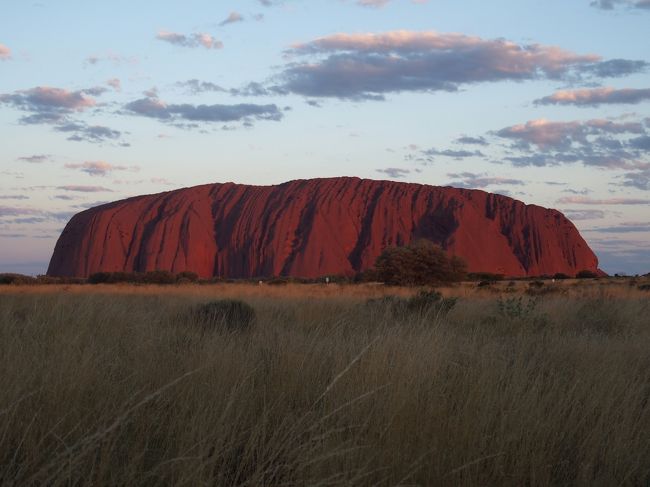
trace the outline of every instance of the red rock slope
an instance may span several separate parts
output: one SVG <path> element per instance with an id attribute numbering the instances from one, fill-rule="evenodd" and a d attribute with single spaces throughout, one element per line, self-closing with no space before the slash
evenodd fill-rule
<path id="1" fill-rule="evenodd" d="M 205 185 L 115 202 L 81 212 L 71 219 L 57 242 L 47 273 L 53 276 L 86 276 L 99 271 L 146 271 L 150 270 L 195 271 L 201 276 L 246 277 L 280 275 L 311 277 L 354 273 L 370 267 L 385 246 L 405 244 L 415 238 L 428 238 L 466 260 L 470 271 L 483 271 L 518 276 L 564 273 L 571 275 L 582 269 L 597 271 L 598 260 L 571 222 L 558 211 L 526 204 L 510 198 L 481 191 L 353 178 L 298 180 L 275 186 L 252 186 L 229 183 Z"/>

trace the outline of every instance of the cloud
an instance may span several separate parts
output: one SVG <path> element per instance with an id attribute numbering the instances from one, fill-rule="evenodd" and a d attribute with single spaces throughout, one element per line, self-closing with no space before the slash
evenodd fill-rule
<path id="1" fill-rule="evenodd" d="M 240 121 L 249 122 L 254 119 L 280 121 L 283 117 L 282 111 L 274 104 L 260 105 L 255 104 L 213 105 L 167 104 L 157 98 L 148 97 L 136 100 L 126 105 L 126 109 L 134 114 L 171 122 L 182 120 L 196 122 L 231 122 Z"/>
<path id="2" fill-rule="evenodd" d="M 484 157 L 483 153 L 479 151 L 455 150 L 448 149 L 444 150 L 439 150 L 432 148 L 421 152 L 428 157 L 440 156 L 452 158 L 459 160 L 469 157 Z"/>
<path id="3" fill-rule="evenodd" d="M 31 163 L 42 163 L 48 161 L 50 161 L 52 156 L 47 154 L 36 154 L 38 155 L 24 156 L 17 158 L 18 161 L 26 162 Z"/>
<path id="4" fill-rule="evenodd" d="M 485 146 L 489 145 L 487 141 L 484 137 L 472 137 L 467 135 L 456 138 L 455 142 L 459 144 L 470 145 L 478 145 Z"/>
<path id="5" fill-rule="evenodd" d="M 11 59 L 11 51 L 6 45 L 2 44 L 0 44 L 0 61 L 5 61 Z"/>
<path id="6" fill-rule="evenodd" d="M 72 141 L 84 141 L 94 143 L 99 143 L 111 140 L 116 140 L 120 138 L 122 134 L 121 132 L 105 126 L 95 125 L 91 126 L 81 122 L 68 122 L 56 126 L 54 129 L 59 132 L 68 132 L 73 133 L 66 139 Z"/>
<path id="7" fill-rule="evenodd" d="M 127 64 L 133 65 L 138 63 L 138 59 L 135 57 L 127 57 L 108 51 L 106 54 L 92 55 L 85 58 L 84 63 L 86 65 L 94 65 L 99 63 L 108 62 L 115 66 L 119 66 Z"/>
<path id="8" fill-rule="evenodd" d="M 105 176 L 114 171 L 138 170 L 137 166 L 130 167 L 115 165 L 102 161 L 96 161 L 92 162 L 88 161 L 83 163 L 73 164 L 65 164 L 64 168 L 71 169 L 78 169 L 92 176 Z"/>
<path id="9" fill-rule="evenodd" d="M 621 184 L 627 187 L 634 187 L 634 188 L 647 191 L 650 190 L 650 169 L 646 169 L 636 172 L 631 172 L 625 173 L 623 177 L 624 177 L 625 181 Z"/>
<path id="10" fill-rule="evenodd" d="M 620 225 L 614 226 L 596 227 L 584 230 L 590 232 L 613 233 L 643 233 L 650 232 L 650 222 L 628 222 Z"/>
<path id="11" fill-rule="evenodd" d="M 220 86 L 215 84 L 211 82 L 201 81 L 197 79 L 192 79 L 182 82 L 177 82 L 176 85 L 177 86 L 184 88 L 189 92 L 193 94 L 197 94 L 205 92 L 225 92 L 226 90 Z"/>
<path id="12" fill-rule="evenodd" d="M 650 0 L 596 0 L 591 2 L 591 6 L 605 10 L 612 10 L 618 5 L 624 6 L 629 8 L 642 9 L 650 9 Z"/>
<path id="13" fill-rule="evenodd" d="M 55 113 L 75 111 L 81 111 L 96 105 L 96 100 L 89 95 L 96 96 L 103 93 L 104 89 L 98 87 L 75 91 L 71 91 L 64 89 L 45 86 L 39 86 L 26 90 L 17 91 L 12 94 L 0 94 L 0 102 L 11 105 L 20 109 L 36 113 Z"/>
<path id="14" fill-rule="evenodd" d="M 29 197 L 24 195 L 0 195 L 0 200 L 24 200 L 29 199 Z"/>
<path id="15" fill-rule="evenodd" d="M 218 24 L 221 26 L 225 26 L 226 25 L 244 21 L 244 17 L 239 13 L 235 11 L 232 11 L 228 16 L 228 17 Z"/>
<path id="16" fill-rule="evenodd" d="M 69 219 L 73 214 L 69 212 L 55 212 L 41 209 L 9 206 L 0 206 L 0 218 L 15 217 L 19 217 L 9 222 L 12 223 L 19 223 L 23 224 L 28 223 L 40 223 L 47 220 L 55 220 L 59 221 Z"/>
<path id="17" fill-rule="evenodd" d="M 392 0 L 356 0 L 356 4 L 363 7 L 381 8 L 387 5 Z M 428 0 L 411 0 L 411 3 L 418 4 L 424 4 L 428 2 Z"/>
<path id="18" fill-rule="evenodd" d="M 111 189 L 100 186 L 95 186 L 73 185 L 66 185 L 64 186 L 58 186 L 56 189 L 73 192 L 93 193 L 96 192 L 113 192 Z"/>
<path id="19" fill-rule="evenodd" d="M 483 174 L 479 174 L 468 172 L 464 172 L 462 173 L 451 173 L 446 176 L 457 180 L 450 182 L 448 185 L 463 188 L 483 188 L 494 185 L 525 185 L 524 181 L 517 179 L 513 179 L 498 177 L 491 177 L 484 173 Z"/>
<path id="20" fill-rule="evenodd" d="M 357 0 L 356 3 L 361 6 L 365 7 L 380 8 L 384 6 L 390 2 L 390 0 Z"/>
<path id="21" fill-rule="evenodd" d="M 562 212 L 571 220 L 574 221 L 578 221 L 598 219 L 603 219 L 605 216 L 605 212 L 601 210 L 590 209 L 584 210 L 571 209 L 567 209 Z"/>
<path id="22" fill-rule="evenodd" d="M 112 78 L 112 79 L 107 80 L 106 84 L 112 87 L 115 91 L 119 92 L 122 88 L 120 79 L 116 78 Z"/>
<path id="23" fill-rule="evenodd" d="M 571 147 L 575 143 L 586 143 L 589 135 L 616 134 L 639 134 L 644 133 L 643 125 L 636 122 L 615 122 L 603 119 L 594 119 L 586 121 L 555 122 L 544 119 L 536 119 L 525 123 L 504 128 L 496 132 L 498 136 L 515 140 L 524 145 L 534 145 L 541 149 L 555 148 L 559 149 Z"/>
<path id="24" fill-rule="evenodd" d="M 223 43 L 207 33 L 195 33 L 188 36 L 182 34 L 166 31 L 161 31 L 156 35 L 156 39 L 178 46 L 191 48 L 202 47 L 209 49 L 219 49 L 223 48 Z"/>
<path id="25" fill-rule="evenodd" d="M 556 203 L 561 204 L 571 204 L 594 205 L 650 205 L 650 199 L 632 198 L 621 198 L 599 199 L 577 196 L 572 196 L 570 197 L 564 197 L 557 200 Z"/>
<path id="26" fill-rule="evenodd" d="M 531 80 L 535 79 L 572 80 L 596 76 L 611 76 L 644 70 L 648 63 L 624 60 L 602 61 L 601 57 L 593 54 L 581 55 L 557 47 L 537 44 L 520 45 L 503 39 L 488 40 L 456 33 L 448 34 L 433 32 L 394 31 L 385 33 L 346 34 L 340 33 L 293 45 L 286 53 L 289 57 L 308 59 L 290 62 L 279 75 L 280 89 L 309 97 L 332 97 L 361 100 L 382 100 L 386 94 L 408 91 L 430 92 L 439 91 L 456 91 L 464 85 L 487 82 Z"/>
<path id="27" fill-rule="evenodd" d="M 518 167 L 531 166 L 540 167 L 567 164 L 581 163 L 588 166 L 612 169 L 642 170 L 649 165 L 648 152 L 644 147 L 647 130 L 641 121 L 615 121 L 604 119 L 594 119 L 583 121 L 558 122 L 539 119 L 501 129 L 491 134 L 511 141 L 505 160 Z"/>
<path id="28" fill-rule="evenodd" d="M 390 167 L 383 169 L 376 169 L 376 172 L 383 173 L 387 175 L 392 178 L 402 178 L 411 173 L 411 171 L 407 169 Z"/>
<path id="29" fill-rule="evenodd" d="M 576 90 L 569 90 L 559 91 L 549 96 L 536 100 L 534 104 L 549 105 L 553 104 L 596 107 L 602 104 L 635 104 L 650 100 L 650 89 L 617 89 L 606 87 L 608 88 L 600 88 Z"/>

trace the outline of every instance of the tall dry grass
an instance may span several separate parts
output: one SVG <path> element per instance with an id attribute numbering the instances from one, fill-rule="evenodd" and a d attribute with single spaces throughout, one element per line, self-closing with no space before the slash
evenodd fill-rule
<path id="1" fill-rule="evenodd" d="M 461 300 L 447 316 L 434 312 L 396 316 L 364 302 L 385 292 L 375 287 L 295 287 L 271 289 L 252 286 L 159 288 L 153 287 L 103 286 L 95 287 L 4 289 L 0 294 L 0 483 L 7 485 L 516 485 L 650 485 L 650 306 L 647 295 L 611 293 L 596 286 L 589 291 L 531 296 L 483 290 Z M 257 325 L 247 333 L 229 333 L 205 329 L 192 321 L 191 307 L 218 296 L 240 296 L 257 310 Z"/>

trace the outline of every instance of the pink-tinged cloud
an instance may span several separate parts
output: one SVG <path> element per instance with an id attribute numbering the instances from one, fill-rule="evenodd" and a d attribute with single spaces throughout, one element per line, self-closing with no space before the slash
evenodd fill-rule
<path id="1" fill-rule="evenodd" d="M 65 185 L 63 186 L 58 186 L 56 189 L 73 192 L 93 193 L 96 192 L 114 192 L 110 189 L 105 187 L 99 186 L 72 185 Z"/>
<path id="2" fill-rule="evenodd" d="M 458 33 L 418 32 L 401 30 L 378 34 L 372 33 L 350 34 L 340 33 L 318 38 L 312 41 L 292 46 L 293 50 L 300 53 L 309 53 L 333 51 L 347 51 L 385 53 L 407 53 L 415 51 L 461 51 L 482 50 L 486 54 L 492 54 L 498 61 L 504 64 L 499 68 L 512 73 L 541 69 L 551 71 L 563 71 L 567 65 L 578 63 L 590 63 L 599 61 L 601 57 L 595 54 L 579 55 L 555 46 L 546 46 L 535 44 L 522 46 L 502 39 L 486 40 L 476 36 L 470 36 Z M 508 65 L 508 61 L 517 61 L 517 64 Z"/>
<path id="3" fill-rule="evenodd" d="M 380 8 L 384 6 L 390 2 L 390 0 L 357 0 L 357 4 L 364 7 Z"/>
<path id="4" fill-rule="evenodd" d="M 559 47 L 536 44 L 520 44 L 502 39 L 487 39 L 458 33 L 418 32 L 401 30 L 383 33 L 339 33 L 292 45 L 285 53 L 289 58 L 308 57 L 305 61 L 291 61 L 279 77 L 281 84 L 274 89 L 314 97 L 334 97 L 352 99 L 383 99 L 385 93 L 409 91 L 455 91 L 465 84 L 505 81 L 520 81 L 538 79 L 588 79 L 619 76 L 641 71 L 648 66 L 644 61 L 613 60 L 603 61 L 600 56 L 593 54 L 577 54 Z"/>
<path id="5" fill-rule="evenodd" d="M 105 176 L 114 171 L 137 170 L 138 168 L 134 166 L 130 168 L 129 167 L 111 164 L 103 161 L 98 161 L 92 162 L 88 161 L 83 163 L 75 164 L 65 164 L 64 168 L 71 169 L 76 169 L 86 173 L 92 176 Z"/>
<path id="6" fill-rule="evenodd" d="M 112 79 L 107 80 L 106 84 L 111 87 L 116 91 L 120 92 L 122 88 L 120 79 L 116 78 L 112 78 Z"/>
<path id="7" fill-rule="evenodd" d="M 392 0 L 357 0 L 355 4 L 362 6 L 362 7 L 381 8 L 387 5 Z M 428 0 L 411 0 L 411 3 L 416 4 L 423 4 L 428 3 Z"/>
<path id="8" fill-rule="evenodd" d="M 600 199 L 578 196 L 570 196 L 558 199 L 555 203 L 562 204 L 571 204 L 594 205 L 650 205 L 650 199 L 630 198 L 618 198 Z"/>
<path id="9" fill-rule="evenodd" d="M 0 44 L 0 60 L 3 61 L 11 59 L 11 51 L 6 45 L 2 44 Z"/>
<path id="10" fill-rule="evenodd" d="M 219 26 L 224 26 L 229 24 L 236 23 L 244 21 L 244 17 L 239 13 L 235 11 L 234 11 L 229 14 L 227 18 L 220 22 Z"/>
<path id="11" fill-rule="evenodd" d="M 549 104 L 584 106 L 598 106 L 602 104 L 636 104 L 645 101 L 650 100 L 650 89 L 616 89 L 608 87 L 601 88 L 574 90 L 565 90 L 559 91 L 549 96 L 536 100 L 536 104 L 551 105 Z"/>
<path id="12" fill-rule="evenodd" d="M 80 111 L 96 105 L 96 100 L 89 95 L 91 94 L 96 95 L 101 94 L 103 88 L 90 88 L 86 90 L 71 91 L 64 89 L 45 86 L 39 86 L 26 90 L 17 91 L 12 94 L 4 94 L 0 95 L 0 102 L 8 103 L 20 108 L 32 111 L 51 110 L 73 110 Z"/>
<path id="13" fill-rule="evenodd" d="M 93 65 L 104 62 L 108 62 L 113 64 L 115 66 L 120 66 L 125 64 L 134 65 L 139 62 L 138 58 L 134 57 L 128 57 L 109 51 L 104 54 L 92 55 L 87 57 L 84 61 L 84 65 Z"/>
<path id="14" fill-rule="evenodd" d="M 207 49 L 219 49 L 223 48 L 223 43 L 209 34 L 203 33 L 195 33 L 188 35 L 162 30 L 156 35 L 156 39 L 175 45 L 183 47 L 193 48 L 201 46 Z"/>
<path id="15" fill-rule="evenodd" d="M 594 119 L 586 121 L 555 122 L 544 119 L 530 120 L 524 124 L 514 125 L 500 130 L 495 134 L 504 138 L 513 139 L 524 144 L 532 144 L 541 149 L 556 149 L 569 148 L 575 142 L 584 144 L 588 141 L 587 137 L 591 135 L 616 134 L 644 134 L 643 125 L 637 122 L 617 122 L 601 119 Z"/>

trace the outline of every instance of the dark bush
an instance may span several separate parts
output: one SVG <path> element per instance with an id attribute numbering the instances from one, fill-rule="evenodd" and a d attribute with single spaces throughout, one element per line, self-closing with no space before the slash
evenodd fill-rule
<path id="1" fill-rule="evenodd" d="M 576 274 L 576 278 L 580 279 L 584 279 L 597 278 L 598 276 L 595 272 L 588 270 L 581 270 Z"/>
<path id="2" fill-rule="evenodd" d="M 207 330 L 222 330 L 242 332 L 253 326 L 256 320 L 256 315 L 254 309 L 248 304 L 238 300 L 227 299 L 212 301 L 199 305 L 194 311 L 194 318 L 198 324 Z"/>
<path id="3" fill-rule="evenodd" d="M 20 274 L 10 273 L 6 273 L 4 274 L 0 274 L 0 284 L 25 285 L 29 285 L 38 283 L 34 277 Z"/>
<path id="4" fill-rule="evenodd" d="M 494 282 L 495 281 L 490 281 L 484 280 L 486 281 L 480 281 L 477 285 L 477 287 L 481 288 L 482 287 L 491 287 Z"/>
<path id="5" fill-rule="evenodd" d="M 543 281 L 537 280 L 535 281 L 533 281 L 529 282 L 529 288 L 541 288 L 545 285 Z"/>
<path id="6" fill-rule="evenodd" d="M 189 271 L 185 271 L 176 275 L 176 281 L 180 283 L 181 282 L 191 282 L 193 283 L 198 281 L 199 277 L 197 273 Z"/>
<path id="7" fill-rule="evenodd" d="M 172 284 L 176 283 L 176 276 L 172 272 L 161 270 L 147 271 L 142 278 L 142 282 L 148 284 Z"/>
<path id="8" fill-rule="evenodd" d="M 553 279 L 560 280 L 570 279 L 570 276 L 566 275 L 568 274 L 561 273 L 557 273 L 553 275 Z"/>
<path id="9" fill-rule="evenodd" d="M 428 240 L 418 240 L 407 246 L 387 248 L 377 259 L 375 265 L 375 270 L 380 281 L 390 285 L 411 286 L 429 285 L 463 280 L 466 276 L 466 264 L 462 259 L 456 256 L 450 256 L 439 246 Z"/>
<path id="10" fill-rule="evenodd" d="M 644 291 L 650 291 L 650 284 L 643 284 L 638 286 L 638 289 Z"/>
<path id="11" fill-rule="evenodd" d="M 505 278 L 505 274 L 498 274 L 486 272 L 476 272 L 467 274 L 467 280 L 472 281 L 493 281 L 491 282 L 501 281 Z"/>

